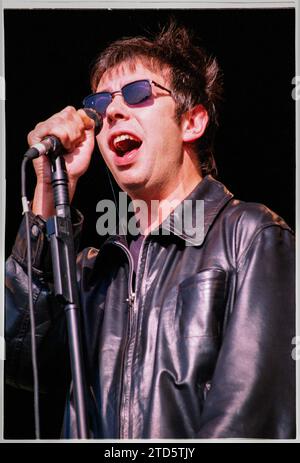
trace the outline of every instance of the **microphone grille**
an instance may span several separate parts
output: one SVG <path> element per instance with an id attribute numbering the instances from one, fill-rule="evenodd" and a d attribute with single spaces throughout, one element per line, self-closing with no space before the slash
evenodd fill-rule
<path id="1" fill-rule="evenodd" d="M 95 135 L 99 135 L 98 134 L 102 128 L 103 124 L 103 119 L 101 115 L 95 110 L 91 108 L 83 108 L 83 109 L 88 116 L 89 117 L 94 120 L 95 124 L 95 130 L 94 128 L 95 134 Z"/>

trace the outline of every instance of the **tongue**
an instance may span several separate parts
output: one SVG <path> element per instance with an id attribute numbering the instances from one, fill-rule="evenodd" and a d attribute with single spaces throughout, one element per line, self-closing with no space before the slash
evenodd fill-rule
<path id="1" fill-rule="evenodd" d="M 135 149 L 139 148 L 142 142 L 137 140 L 127 139 L 123 140 L 122 140 L 117 143 L 116 143 L 115 147 L 118 155 L 123 156 L 124 154 L 129 152 Z"/>

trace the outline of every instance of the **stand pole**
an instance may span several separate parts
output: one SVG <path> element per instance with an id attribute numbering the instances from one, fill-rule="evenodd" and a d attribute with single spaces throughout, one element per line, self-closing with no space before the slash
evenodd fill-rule
<path id="1" fill-rule="evenodd" d="M 54 197 L 54 203 L 56 210 L 56 216 L 52 217 L 47 220 L 47 235 L 50 241 L 54 280 L 54 289 L 58 302 L 63 305 L 66 314 L 69 344 L 71 369 L 74 395 L 78 438 L 89 438 L 88 432 L 87 395 L 86 379 L 82 349 L 82 341 L 80 325 L 80 315 L 79 298 L 76 277 L 76 258 L 75 254 L 68 188 L 68 179 L 64 159 L 57 151 L 48 156 L 51 166 L 51 174 Z"/>

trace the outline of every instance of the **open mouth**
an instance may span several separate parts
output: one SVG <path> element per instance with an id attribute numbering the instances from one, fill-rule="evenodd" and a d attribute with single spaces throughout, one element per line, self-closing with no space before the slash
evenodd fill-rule
<path id="1" fill-rule="evenodd" d="M 111 146 L 118 156 L 122 157 L 137 149 L 142 145 L 142 141 L 137 137 L 127 133 L 122 134 L 115 137 L 111 140 Z"/>

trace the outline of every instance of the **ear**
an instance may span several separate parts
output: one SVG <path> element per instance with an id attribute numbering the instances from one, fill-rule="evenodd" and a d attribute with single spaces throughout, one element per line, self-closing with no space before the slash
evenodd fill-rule
<path id="1" fill-rule="evenodd" d="M 203 106 L 199 104 L 194 107 L 190 110 L 183 114 L 182 119 L 182 136 L 183 142 L 187 142 L 189 143 L 193 142 L 202 136 L 207 126 L 209 118 L 206 110 Z"/>

